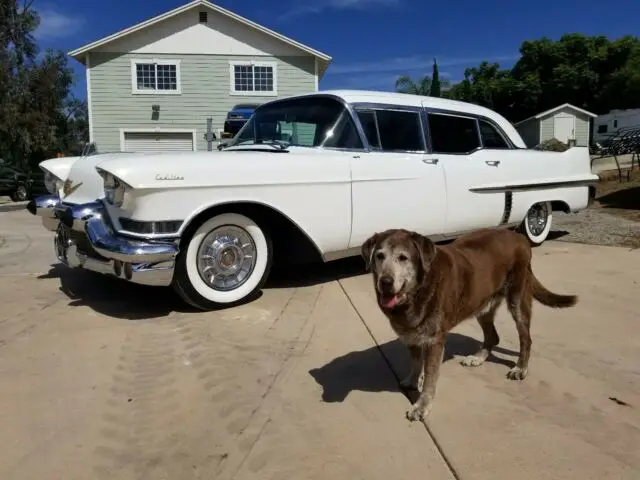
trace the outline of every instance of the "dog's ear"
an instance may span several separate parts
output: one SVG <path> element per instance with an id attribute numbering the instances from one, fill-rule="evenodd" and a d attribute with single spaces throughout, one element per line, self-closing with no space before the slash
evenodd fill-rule
<path id="1" fill-rule="evenodd" d="M 371 266 L 371 262 L 374 248 L 378 240 L 379 235 L 380 234 L 376 232 L 363 242 L 361 249 L 361 254 L 365 262 L 365 266 L 368 271 Z"/>
<path id="2" fill-rule="evenodd" d="M 416 232 L 411 232 L 411 238 L 419 254 L 420 259 L 423 267 L 425 271 L 428 271 L 431 263 L 436 253 L 436 249 L 434 243 L 427 237 Z"/>

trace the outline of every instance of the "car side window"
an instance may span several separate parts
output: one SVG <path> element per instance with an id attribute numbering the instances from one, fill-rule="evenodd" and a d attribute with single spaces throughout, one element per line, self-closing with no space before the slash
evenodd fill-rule
<path id="1" fill-rule="evenodd" d="M 439 114 L 429 113 L 428 120 L 432 151 L 436 153 L 464 154 L 478 149 L 481 145 L 476 120 L 472 118 L 443 114 Z"/>
<path id="2" fill-rule="evenodd" d="M 354 149 L 362 149 L 363 147 L 362 141 L 354 122 L 350 116 L 343 112 L 339 120 L 332 130 L 320 131 L 319 129 L 318 133 L 322 133 L 324 137 L 324 141 L 321 146 L 331 148 Z"/>
<path id="3" fill-rule="evenodd" d="M 423 144 L 422 127 L 419 114 L 417 112 L 386 110 L 376 110 L 376 117 L 380 139 L 380 147 L 382 151 L 421 151 L 425 149 Z"/>
<path id="4" fill-rule="evenodd" d="M 358 116 L 365 135 L 371 147 L 378 149 L 380 148 L 380 142 L 377 129 L 375 113 L 374 111 L 368 111 L 360 110 L 356 112 Z"/>
<path id="5" fill-rule="evenodd" d="M 394 110 L 374 109 L 376 110 L 359 110 L 357 113 L 363 129 L 371 147 L 377 150 L 389 152 L 398 151 L 421 151 L 425 150 L 422 133 L 422 127 L 419 114 L 415 112 Z"/>
<path id="6" fill-rule="evenodd" d="M 482 139 L 483 147 L 489 149 L 510 149 L 509 145 L 497 129 L 493 125 L 488 122 L 484 120 L 478 120 L 479 124 L 480 132 Z"/>

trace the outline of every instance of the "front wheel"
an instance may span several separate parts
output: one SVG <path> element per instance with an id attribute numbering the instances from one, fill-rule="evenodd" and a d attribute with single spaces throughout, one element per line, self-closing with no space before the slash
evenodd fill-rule
<path id="1" fill-rule="evenodd" d="M 527 237 L 532 245 L 536 246 L 542 244 L 547 238 L 551 228 L 552 222 L 552 204 L 548 201 L 535 204 L 531 206 L 518 230 Z"/>
<path id="2" fill-rule="evenodd" d="M 269 235 L 253 220 L 243 215 L 235 213 L 224 213 L 213 217 L 203 222 L 188 241 L 186 247 L 178 255 L 173 285 L 178 294 L 187 302 L 197 308 L 207 310 L 236 305 L 250 298 L 262 287 L 268 276 L 273 260 L 273 249 Z"/>

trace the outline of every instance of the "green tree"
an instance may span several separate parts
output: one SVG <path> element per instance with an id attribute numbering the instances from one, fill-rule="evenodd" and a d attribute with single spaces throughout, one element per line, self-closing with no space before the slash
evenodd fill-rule
<path id="1" fill-rule="evenodd" d="M 439 76 L 439 72 L 437 62 L 435 58 L 434 58 L 432 74 L 432 78 L 429 95 L 433 97 L 441 97 L 441 82 Z"/>
<path id="2" fill-rule="evenodd" d="M 396 81 L 395 86 L 397 91 L 401 93 L 413 94 L 418 95 L 428 95 L 431 89 L 432 79 L 428 76 L 424 76 L 420 79 L 418 81 L 414 81 L 411 77 L 407 76 L 400 76 Z"/>
<path id="3" fill-rule="evenodd" d="M 518 121 L 566 102 L 597 113 L 605 113 L 614 108 L 640 108 L 640 41 L 639 37 L 627 36 L 613 41 L 603 36 L 588 36 L 580 34 L 568 34 L 555 41 L 545 38 L 523 42 L 520 49 L 521 56 L 511 69 L 501 69 L 497 63 L 482 62 L 479 66 L 465 69 L 463 80 L 455 85 L 446 93 L 447 97 L 478 104 L 494 109 L 513 122 Z"/>
<path id="4" fill-rule="evenodd" d="M 397 92 L 425 96 L 431 95 L 433 91 L 433 84 L 434 80 L 431 76 L 426 75 L 416 81 L 409 76 L 403 75 L 396 80 L 395 87 Z M 438 75 L 437 81 L 438 85 L 437 89 L 439 90 L 443 87 L 449 87 L 449 82 L 445 79 L 440 79 Z M 436 66 L 436 74 L 438 73 Z"/>
<path id="5" fill-rule="evenodd" d="M 21 4 L 15 0 L 0 0 L 0 157 L 28 170 L 30 165 L 49 155 L 53 155 L 58 146 L 58 131 L 65 115 L 65 106 L 72 80 L 72 71 L 67 66 L 67 62 L 63 53 L 49 50 L 40 55 L 33 34 L 39 24 L 39 16 L 29 3 Z"/>

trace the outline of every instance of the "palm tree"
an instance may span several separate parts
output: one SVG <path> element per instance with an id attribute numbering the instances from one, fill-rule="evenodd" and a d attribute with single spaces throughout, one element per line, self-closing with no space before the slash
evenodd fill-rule
<path id="1" fill-rule="evenodd" d="M 397 78 L 395 85 L 396 91 L 400 93 L 414 94 L 417 95 L 429 95 L 432 80 L 430 76 L 425 76 L 421 78 L 417 83 L 409 76 L 404 75 Z"/>
<path id="2" fill-rule="evenodd" d="M 431 94 L 432 82 L 432 77 L 426 75 L 416 82 L 409 76 L 404 75 L 397 78 L 395 85 L 396 91 L 400 93 L 405 93 L 424 96 L 428 96 Z M 446 79 L 440 78 L 438 79 L 442 93 L 450 86 L 450 82 Z"/>

